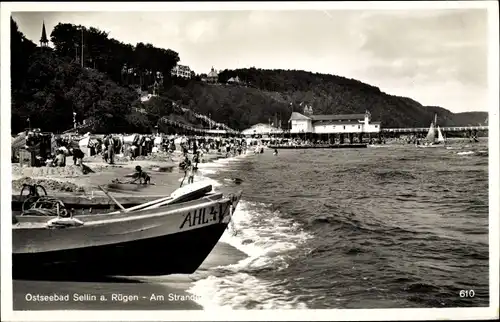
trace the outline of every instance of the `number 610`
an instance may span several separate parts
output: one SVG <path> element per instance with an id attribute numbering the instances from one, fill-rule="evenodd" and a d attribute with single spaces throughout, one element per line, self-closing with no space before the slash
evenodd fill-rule
<path id="1" fill-rule="evenodd" d="M 473 290 L 460 290 L 459 295 L 462 298 L 471 298 L 475 296 L 475 291 Z"/>

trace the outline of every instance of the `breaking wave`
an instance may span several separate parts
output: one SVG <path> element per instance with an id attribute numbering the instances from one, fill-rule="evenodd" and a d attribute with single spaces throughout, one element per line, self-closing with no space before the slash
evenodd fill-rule
<path id="1" fill-rule="evenodd" d="M 289 259 L 297 254 L 297 248 L 312 236 L 303 230 L 301 226 L 290 219 L 283 218 L 279 211 L 273 211 L 270 204 L 241 200 L 235 212 L 230 229 L 226 230 L 220 241 L 230 245 L 248 256 L 234 264 L 219 266 L 210 269 L 209 276 L 196 281 L 187 292 L 196 295 L 196 302 L 206 308 L 249 309 L 302 308 L 307 308 L 306 304 L 300 301 L 300 297 L 295 296 L 283 286 L 284 281 L 268 280 L 256 277 L 256 273 L 272 270 L 277 271 L 287 268 Z M 227 165 L 241 160 L 249 154 L 226 159 L 220 159 L 213 163 L 204 165 L 201 172 L 205 174 L 214 174 L 220 171 L 226 171 L 218 165 Z M 208 180 L 205 176 L 202 180 Z"/>
<path id="2" fill-rule="evenodd" d="M 238 263 L 214 268 L 217 273 L 195 282 L 189 293 L 196 294 L 199 298 L 198 303 L 205 307 L 244 309 L 308 308 L 306 304 L 300 301 L 299 297 L 290 295 L 291 293 L 282 286 L 283 281 L 269 281 L 255 277 L 253 273 L 270 270 L 277 271 L 287 268 L 289 259 L 296 255 L 296 248 L 311 237 L 307 232 L 303 231 L 300 225 L 280 216 L 279 211 L 270 211 L 270 205 L 241 201 L 235 213 L 233 220 L 237 234 L 233 235 L 228 229 L 220 240 L 244 252 L 248 257 L 241 259 Z"/>

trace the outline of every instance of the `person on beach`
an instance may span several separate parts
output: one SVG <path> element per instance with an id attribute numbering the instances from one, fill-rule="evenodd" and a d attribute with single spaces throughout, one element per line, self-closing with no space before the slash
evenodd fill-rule
<path id="1" fill-rule="evenodd" d="M 200 151 L 197 151 L 196 155 L 195 153 L 193 157 L 193 162 L 194 164 L 193 169 L 196 171 L 198 168 L 198 164 L 200 160 Z"/>
<path id="2" fill-rule="evenodd" d="M 185 171 L 187 166 L 190 165 L 191 161 L 189 159 L 187 155 L 185 155 L 185 157 L 183 161 L 179 164 L 179 167 Z"/>
<path id="3" fill-rule="evenodd" d="M 80 148 L 70 148 L 69 150 L 71 154 L 73 157 L 74 165 L 82 166 L 83 158 L 86 156 Z"/>
<path id="4" fill-rule="evenodd" d="M 174 140 L 171 140 L 169 144 L 169 152 L 172 153 L 176 150 L 176 149 L 175 145 Z"/>
<path id="5" fill-rule="evenodd" d="M 61 167 L 65 167 L 66 163 L 66 157 L 63 151 L 62 150 L 58 150 L 55 159 L 55 166 Z"/>
<path id="6" fill-rule="evenodd" d="M 184 145 L 181 145 L 182 150 L 184 155 L 187 156 L 188 152 L 188 149 L 187 144 L 182 144 Z"/>
<path id="7" fill-rule="evenodd" d="M 197 154 L 198 146 L 196 139 L 195 141 L 194 139 L 192 147 L 193 151 L 194 156 L 195 155 Z"/>
<path id="8" fill-rule="evenodd" d="M 193 183 L 194 181 L 194 174 L 195 170 L 194 169 L 194 165 L 191 163 L 188 167 L 187 171 L 188 179 L 188 184 Z"/>
<path id="9" fill-rule="evenodd" d="M 139 165 L 135 167 L 136 173 L 135 171 L 133 178 L 135 178 L 128 183 L 136 183 L 137 180 L 139 180 L 139 184 L 146 184 L 150 183 L 151 179 L 151 178 L 146 172 L 142 170 L 141 165 L 140 167 Z"/>
<path id="10" fill-rule="evenodd" d="M 106 137 L 105 137 L 101 144 L 101 154 L 103 158 L 103 159 L 106 163 L 108 162 L 108 158 L 107 154 L 106 147 L 105 143 L 104 143 L 106 139 Z"/>
<path id="11" fill-rule="evenodd" d="M 107 150 L 108 156 L 109 164 L 114 164 L 115 146 L 114 140 L 110 135 L 109 138 L 109 142 Z"/>
<path id="12" fill-rule="evenodd" d="M 56 138 L 54 134 L 51 134 L 51 154 L 54 155 L 56 154 L 56 149 L 57 151 L 58 146 Z"/>
<path id="13" fill-rule="evenodd" d="M 137 155 L 137 149 L 138 149 L 136 145 L 130 145 L 132 146 L 128 147 L 128 152 L 130 159 L 131 160 L 135 160 Z"/>
<path id="14" fill-rule="evenodd" d="M 188 178 L 188 184 L 194 182 L 194 166 L 187 158 L 184 168 L 184 176 L 181 182 L 180 187 L 182 187 L 187 176 Z"/>
<path id="15" fill-rule="evenodd" d="M 107 162 L 110 164 L 114 164 L 114 160 L 115 144 L 113 137 L 110 135 L 109 135 L 105 138 L 104 142 L 105 148 L 106 146 L 104 158 L 106 162 Z"/>

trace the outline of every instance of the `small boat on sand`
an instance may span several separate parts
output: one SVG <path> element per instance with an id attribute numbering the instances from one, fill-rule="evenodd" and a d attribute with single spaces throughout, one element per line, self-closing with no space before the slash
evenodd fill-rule
<path id="1" fill-rule="evenodd" d="M 197 182 L 175 190 L 172 194 L 125 209 L 116 199 L 110 196 L 118 205 L 119 210 L 72 216 L 61 200 L 47 196 L 32 196 L 27 199 L 29 207 L 13 213 L 12 238 L 13 279 L 76 280 L 99 276 L 141 276 L 178 274 L 190 274 L 195 272 L 212 250 L 226 229 L 241 197 L 241 191 L 227 195 L 213 191 L 209 183 Z M 52 208 L 45 206 L 51 201 L 56 206 Z"/>

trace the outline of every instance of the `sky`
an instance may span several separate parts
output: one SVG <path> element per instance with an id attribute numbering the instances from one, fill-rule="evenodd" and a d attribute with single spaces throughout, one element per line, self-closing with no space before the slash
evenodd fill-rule
<path id="1" fill-rule="evenodd" d="M 78 24 L 95 27 L 109 33 L 109 37 L 134 45 L 139 42 L 150 43 L 157 47 L 168 48 L 178 52 L 183 65 L 188 65 L 197 73 L 208 73 L 212 66 L 217 70 L 254 67 L 269 69 L 293 69 L 332 74 L 353 78 L 378 87 L 388 94 L 410 97 L 424 105 L 441 106 L 453 112 L 488 111 L 488 15 L 486 9 L 376 10 L 329 10 L 316 10 L 271 11 L 267 10 L 223 11 L 113 12 L 13 12 L 12 16 L 27 37 L 38 44 L 43 20 L 49 35 L 58 22 Z"/>

